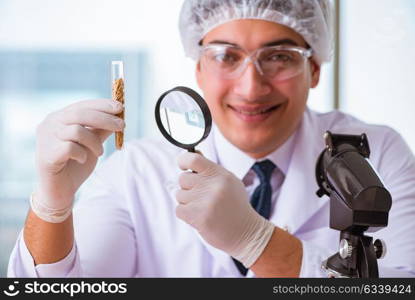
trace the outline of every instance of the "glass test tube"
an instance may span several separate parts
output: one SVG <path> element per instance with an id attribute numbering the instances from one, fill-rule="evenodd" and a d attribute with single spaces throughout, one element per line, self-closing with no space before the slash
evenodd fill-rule
<path id="1" fill-rule="evenodd" d="M 112 100 L 120 102 L 124 105 L 124 80 L 123 61 L 112 61 L 111 66 L 112 88 Z M 116 149 L 120 150 L 123 146 L 124 132 L 120 131 L 115 133 L 115 143 Z M 121 113 L 116 115 L 124 120 L 124 109 Z"/>

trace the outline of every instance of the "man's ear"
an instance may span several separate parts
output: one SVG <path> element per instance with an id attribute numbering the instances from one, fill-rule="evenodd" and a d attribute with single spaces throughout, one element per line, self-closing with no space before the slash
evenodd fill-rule
<path id="1" fill-rule="evenodd" d="M 316 61 L 312 59 L 310 60 L 311 76 L 311 88 L 313 88 L 317 87 L 318 84 L 320 79 L 321 69 L 321 65 L 316 62 L 314 62 Z"/>
<path id="2" fill-rule="evenodd" d="M 196 78 L 198 86 L 202 91 L 203 84 L 201 68 L 200 60 L 199 60 L 196 65 L 195 72 L 195 73 Z"/>

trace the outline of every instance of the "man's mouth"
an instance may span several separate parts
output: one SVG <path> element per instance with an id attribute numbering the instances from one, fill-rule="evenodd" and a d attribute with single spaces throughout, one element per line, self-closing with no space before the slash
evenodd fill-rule
<path id="1" fill-rule="evenodd" d="M 280 108 L 281 104 L 277 104 L 279 105 L 256 106 L 236 106 L 228 105 L 228 107 L 236 113 L 236 115 L 245 121 L 262 121 L 266 119 L 273 112 Z"/>
<path id="2" fill-rule="evenodd" d="M 232 107 L 230 107 L 239 113 L 247 115 L 253 115 L 264 114 L 273 110 L 277 108 L 277 106 L 275 106 L 268 108 L 264 109 L 260 109 L 250 110 L 243 109 Z"/>

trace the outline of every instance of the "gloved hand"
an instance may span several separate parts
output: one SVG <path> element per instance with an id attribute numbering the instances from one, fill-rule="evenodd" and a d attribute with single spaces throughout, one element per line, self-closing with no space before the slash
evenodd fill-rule
<path id="1" fill-rule="evenodd" d="M 36 137 L 36 165 L 39 181 L 36 192 L 32 194 L 31 203 L 32 209 L 38 216 L 46 221 L 56 223 L 64 221 L 70 214 L 75 193 L 84 181 L 89 177 L 96 165 L 98 157 L 103 154 L 103 143 L 108 136 L 115 131 L 121 131 L 125 125 L 124 121 L 114 115 L 122 111 L 124 107 L 116 101 L 103 99 L 88 100 L 75 103 L 59 111 L 49 114 L 37 128 Z"/>
<path id="2" fill-rule="evenodd" d="M 222 167 L 210 161 L 199 154 L 186 152 L 179 156 L 178 161 L 179 167 L 183 170 L 194 170 L 196 174 L 188 171 L 181 174 L 179 178 L 179 182 L 181 189 L 177 191 L 176 198 L 179 204 L 176 210 L 176 215 L 181 219 L 195 228 L 206 241 L 213 246 L 224 251 L 244 264 L 248 268 L 254 263 L 264 250 L 274 230 L 274 225 L 256 212 L 249 203 L 248 195 L 242 182 L 231 173 Z"/>

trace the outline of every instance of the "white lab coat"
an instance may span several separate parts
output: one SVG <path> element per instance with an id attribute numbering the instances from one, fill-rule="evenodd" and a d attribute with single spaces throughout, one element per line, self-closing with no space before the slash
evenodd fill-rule
<path id="1" fill-rule="evenodd" d="M 193 228 L 176 217 L 175 210 L 177 204 L 174 196 L 180 171 L 177 166 L 176 158 L 181 150 L 162 140 L 142 140 L 130 142 L 123 151 L 118 151 L 102 164 L 92 175 L 74 212 L 75 235 L 76 242 L 70 254 L 62 261 L 52 264 L 35 266 L 21 235 L 11 255 L 8 276 L 40 276 L 151 277 L 240 277 L 239 273 L 229 255 L 208 245 Z M 373 237 L 385 239 L 389 251 L 383 260 L 379 260 L 380 276 L 385 277 L 398 276 L 402 277 L 415 276 L 415 158 L 399 134 L 385 126 L 368 125 L 348 115 L 336 111 L 325 114 L 320 114 L 307 109 L 297 131 L 291 158 L 287 171 L 270 219 L 277 226 L 287 229 L 303 242 L 303 256 L 300 277 L 320 277 L 326 275 L 321 270 L 321 262 L 338 250 L 339 231 L 329 229 L 329 197 L 317 198 L 316 193 L 315 166 L 317 158 L 324 148 L 323 134 L 327 130 L 337 133 L 350 134 L 367 133 L 371 150 L 371 160 L 393 197 L 393 204 L 389 216 L 389 226 L 377 232 Z M 208 159 L 218 162 L 217 151 L 222 148 L 216 144 L 211 136 L 198 147 Z M 248 277 L 254 277 L 253 273 L 249 270 Z"/>

